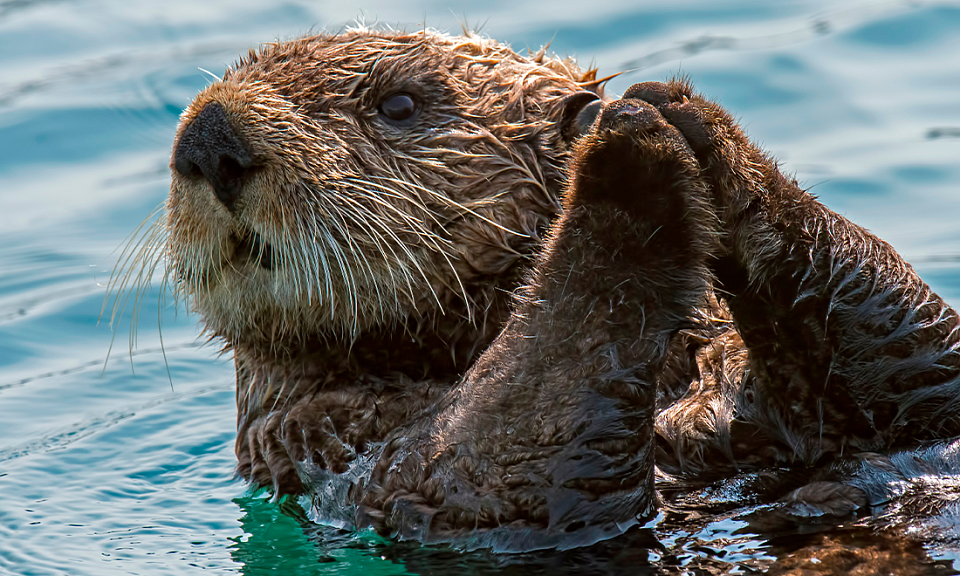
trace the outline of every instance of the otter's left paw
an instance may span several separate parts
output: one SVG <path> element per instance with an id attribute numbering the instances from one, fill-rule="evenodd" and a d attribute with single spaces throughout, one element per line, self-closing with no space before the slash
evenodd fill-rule
<path id="1" fill-rule="evenodd" d="M 276 497 L 303 493 L 308 486 L 304 486 L 304 470 L 320 469 L 337 474 L 345 472 L 363 449 L 369 410 L 365 410 L 364 397 L 356 403 L 361 405 L 350 410 L 336 403 L 340 398 L 331 399 L 329 395 L 317 394 L 303 399 L 286 407 L 279 407 L 242 427 L 237 439 L 238 474 L 259 488 L 271 488 Z"/>
<path id="2" fill-rule="evenodd" d="M 331 409 L 330 402 L 321 397 L 312 401 L 302 401 L 293 406 L 285 415 L 281 428 L 282 443 L 291 460 L 300 466 L 309 465 L 338 474 L 345 472 L 357 456 L 357 449 L 347 441 L 357 442 L 356 435 L 344 430 L 350 424 L 341 422 L 337 425 L 337 414 Z"/>
<path id="3" fill-rule="evenodd" d="M 288 494 L 299 494 L 303 488 L 295 467 L 282 443 L 281 436 L 281 428 L 284 414 L 280 412 L 272 412 L 247 423 L 243 423 L 238 431 L 236 446 L 236 453 L 238 460 L 237 474 L 252 484 L 254 488 L 270 488 L 278 498 Z"/>
<path id="4" fill-rule="evenodd" d="M 752 144 L 731 115 L 720 105 L 695 92 L 691 84 L 684 80 L 674 80 L 666 83 L 648 82 L 632 85 L 624 95 L 624 99 L 636 99 L 655 107 L 665 119 L 681 133 L 695 154 L 702 168 L 702 177 L 712 189 L 718 215 L 722 220 L 730 208 L 736 210 L 757 200 L 764 203 L 770 202 L 768 196 L 778 197 L 797 188 L 796 182 L 780 174 L 776 161 L 768 156 L 758 147 Z"/>
<path id="5" fill-rule="evenodd" d="M 570 202 L 577 204 L 590 204 L 598 202 L 613 202 L 621 208 L 634 212 L 638 209 L 647 217 L 655 217 L 665 209 L 676 205 L 678 197 L 703 188 L 698 176 L 699 166 L 694 154 L 681 133 L 664 118 L 654 106 L 641 100 L 625 98 L 605 105 L 588 134 L 577 142 L 571 165 L 575 190 Z"/>

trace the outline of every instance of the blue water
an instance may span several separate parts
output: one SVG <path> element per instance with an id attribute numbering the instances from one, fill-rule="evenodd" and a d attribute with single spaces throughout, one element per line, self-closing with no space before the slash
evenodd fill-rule
<path id="1" fill-rule="evenodd" d="M 0 0 L 0 573 L 49 575 L 172 574 L 210 573 L 373 574 L 480 572 L 492 561 L 393 545 L 370 534 L 346 535 L 308 524 L 291 502 L 281 506 L 232 479 L 235 417 L 232 361 L 198 338 L 196 319 L 150 292 L 144 299 L 132 344 L 129 312 L 111 327 L 109 313 L 98 323 L 108 281 L 126 237 L 165 199 L 170 147 L 180 111 L 207 83 L 238 55 L 261 43 L 322 29 L 335 30 L 358 19 L 415 28 L 423 24 L 455 33 L 465 23 L 523 50 L 551 43 L 552 50 L 599 66 L 601 74 L 627 70 L 609 85 L 618 94 L 633 82 L 686 73 L 702 91 L 726 105 L 760 141 L 830 206 L 892 242 L 934 288 L 956 305 L 960 299 L 960 2 L 673 1 L 639 6 L 623 2 L 494 1 L 452 5 L 435 2 L 401 6 L 384 0 L 366 3 L 169 1 L 146 5 L 115 0 Z M 761 567 L 770 559 L 764 541 L 738 531 L 735 521 L 719 521 L 694 534 L 657 532 L 668 552 L 651 553 L 650 561 L 671 554 L 680 565 L 707 554 L 730 566 Z"/>

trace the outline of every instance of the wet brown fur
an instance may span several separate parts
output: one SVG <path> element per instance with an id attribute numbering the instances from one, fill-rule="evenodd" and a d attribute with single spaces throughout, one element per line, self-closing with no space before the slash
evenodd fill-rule
<path id="1" fill-rule="evenodd" d="M 366 446 L 421 411 L 462 374 L 493 339 L 508 316 L 510 294 L 532 258 L 551 219 L 559 210 L 566 148 L 555 126 L 563 98 L 582 90 L 601 91 L 594 72 L 540 53 L 524 59 L 498 43 L 474 35 L 454 37 L 427 31 L 409 34 L 357 30 L 269 45 L 241 61 L 184 112 L 178 137 L 208 102 L 220 103 L 252 152 L 257 168 L 232 214 L 200 183 L 175 174 L 166 213 L 172 276 L 177 289 L 204 318 L 207 330 L 235 354 L 238 379 L 238 472 L 245 478 L 283 494 L 303 491 L 294 463 L 311 447 L 319 466 L 340 471 Z M 414 131 L 385 124 L 377 115 L 379 100 L 401 89 L 428 102 Z M 256 266 L 257 255 L 239 254 L 236 246 L 255 231 L 281 257 L 275 272 L 265 273 Z"/>
<path id="2" fill-rule="evenodd" d="M 606 107 L 592 132 L 577 143 L 562 211 L 503 331 L 459 383 L 433 410 L 390 436 L 361 498 L 362 521 L 397 529 L 401 535 L 428 542 L 453 540 L 479 528 L 472 545 L 512 550 L 588 544 L 612 536 L 654 512 L 654 426 L 658 380 L 672 350 L 670 344 L 680 329 L 693 323 L 691 316 L 707 288 L 706 254 L 714 241 L 713 220 L 704 200 L 708 188 L 698 178 L 699 168 L 682 137 L 650 106 L 625 114 L 617 102 Z"/>
<path id="3" fill-rule="evenodd" d="M 561 130 L 566 98 L 584 90 L 601 93 L 595 73 L 540 53 L 525 59 L 491 40 L 426 31 L 408 34 L 363 29 L 269 45 L 243 59 L 184 112 L 178 137 L 208 103 L 219 102 L 251 151 L 255 166 L 233 211 L 222 206 L 203 181 L 174 174 L 166 218 L 168 273 L 177 293 L 202 315 L 208 332 L 234 354 L 237 367 L 238 473 L 282 496 L 315 489 L 316 471 L 343 478 L 369 460 L 369 475 L 348 480 L 357 524 L 428 542 L 481 534 L 474 544 L 510 549 L 579 545 L 611 536 L 654 511 L 653 463 L 675 474 L 714 474 L 769 465 L 817 465 L 853 451 L 897 449 L 960 433 L 957 317 L 887 244 L 822 206 L 748 141 L 727 113 L 680 82 L 637 85 L 618 103 L 607 105 L 592 132 L 571 149 Z M 427 103 L 411 126 L 385 124 L 376 111 L 383 98 L 402 90 Z M 263 270 L 264 246 L 269 246 L 274 269 Z"/>
<path id="4" fill-rule="evenodd" d="M 720 395 L 736 420 L 718 421 L 711 443 L 722 447 L 739 465 L 757 463 L 758 454 L 769 464 L 815 464 L 858 452 L 915 448 L 920 442 L 960 435 L 960 321 L 956 312 L 928 287 L 890 245 L 827 208 L 780 171 L 775 161 L 751 144 L 724 109 L 693 92 L 688 82 L 636 84 L 623 96 L 653 101 L 669 121 L 679 128 L 695 150 L 712 191 L 713 208 L 723 224 L 723 245 L 712 266 L 721 293 L 750 358 L 737 357 L 736 344 L 721 357 Z M 673 439 L 679 448 L 697 431 L 689 422 Z M 709 385 L 706 380 L 690 390 L 692 394 Z"/>

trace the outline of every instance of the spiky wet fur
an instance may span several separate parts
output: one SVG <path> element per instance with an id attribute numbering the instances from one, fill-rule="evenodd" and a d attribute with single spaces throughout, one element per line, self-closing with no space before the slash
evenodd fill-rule
<path id="1" fill-rule="evenodd" d="M 248 146 L 257 166 L 232 215 L 187 179 L 175 174 L 167 211 L 173 272 L 183 291 L 191 295 L 209 330 L 235 344 L 249 343 L 294 351 L 315 334 L 348 341 L 374 328 L 450 313 L 482 321 L 490 296 L 470 291 L 478 277 L 502 275 L 527 255 L 558 205 L 554 191 L 561 176 L 560 145 L 547 120 L 558 100 L 591 79 L 570 63 L 544 58 L 522 59 L 502 46 L 477 36 L 453 37 L 430 32 L 398 34 L 359 30 L 265 46 L 228 70 L 223 79 L 200 94 L 181 119 L 181 132 L 210 101 L 220 103 Z M 228 271 L 235 244 L 253 233 L 274 249 L 274 271 L 237 274 Z M 384 121 L 376 110 L 383 98 L 401 90 L 427 102 L 413 130 Z"/>
<path id="2" fill-rule="evenodd" d="M 690 412 L 674 406 L 681 422 L 667 433 L 678 455 L 697 470 L 696 459 L 711 448 L 734 466 L 817 464 L 859 452 L 911 448 L 921 442 L 960 435 L 960 318 L 886 242 L 830 210 L 780 171 L 775 161 L 751 144 L 726 111 L 694 92 L 686 81 L 634 85 L 624 96 L 654 101 L 667 119 L 681 130 L 696 152 L 712 192 L 713 209 L 722 223 L 723 245 L 712 265 L 719 291 L 732 314 L 737 333 L 711 345 L 721 348 L 717 361 L 705 363 L 721 370 L 701 373 L 704 379 L 690 389 L 690 396 L 713 390 L 713 430 L 698 429 Z"/>
<path id="3" fill-rule="evenodd" d="M 591 196 L 578 177 L 603 160 L 583 160 L 604 146 L 595 138 L 581 142 L 565 209 L 544 247 L 542 239 L 558 212 L 570 149 L 559 127 L 566 97 L 601 85 L 593 72 L 540 53 L 526 58 L 473 33 L 459 38 L 428 31 L 408 34 L 361 29 L 269 45 L 241 60 L 184 111 L 178 137 L 208 102 L 218 102 L 251 150 L 256 166 L 232 212 L 219 203 L 205 183 L 174 174 L 164 219 L 129 256 L 118 283 L 140 297 L 144 279 L 164 258 L 173 293 L 202 315 L 208 335 L 234 354 L 237 372 L 239 475 L 280 495 L 312 490 L 310 469 L 338 476 L 366 457 L 382 460 L 351 493 L 365 520 L 383 530 L 436 541 L 486 529 L 490 546 L 502 546 L 501 527 L 535 528 L 527 547 L 583 543 L 607 536 L 653 510 L 653 446 L 659 466 L 675 474 L 707 475 L 772 465 L 818 465 L 857 449 L 890 449 L 956 433 L 956 316 L 887 245 L 818 204 L 747 140 L 724 111 L 680 82 L 637 89 L 632 96 L 655 105 L 692 147 L 700 173 L 679 172 L 681 196 L 699 224 L 684 227 L 693 234 L 661 246 L 662 258 L 685 257 L 689 274 L 665 274 L 656 259 L 639 261 L 606 243 L 651 239 L 649 214 Z M 377 116 L 378 100 L 402 89 L 431 103 L 411 126 L 390 125 Z M 575 445 L 591 455 L 575 476 L 562 477 L 562 496 L 543 467 L 566 461 Z M 456 451 L 435 451 L 435 467 L 408 449 L 438 447 L 438 435 L 459 438 Z M 911 432 L 910 424 L 937 415 L 939 428 Z M 510 297 L 535 262 L 516 303 Z M 702 240 L 717 223 L 720 242 Z M 452 498 L 448 489 L 462 484 L 467 494 Z M 678 301 L 660 308 L 678 286 Z M 530 385 L 510 388 L 514 376 Z M 571 393 L 551 394 L 551 383 Z"/>
<path id="4" fill-rule="evenodd" d="M 693 324 L 692 314 L 707 289 L 706 254 L 714 239 L 714 221 L 704 200 L 708 190 L 698 177 L 699 167 L 681 136 L 650 106 L 633 115 L 619 101 L 606 107 L 595 130 L 577 143 L 562 215 L 557 221 L 503 331 L 452 391 L 412 424 L 391 433 L 361 497 L 361 522 L 425 542 L 470 541 L 470 545 L 505 550 L 582 546 L 616 535 L 655 512 L 654 469 L 654 426 L 658 383 L 678 331 Z"/>

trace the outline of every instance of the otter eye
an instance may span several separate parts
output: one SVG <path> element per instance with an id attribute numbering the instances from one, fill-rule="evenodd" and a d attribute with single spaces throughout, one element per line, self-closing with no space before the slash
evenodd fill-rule
<path id="1" fill-rule="evenodd" d="M 417 103 L 409 94 L 399 93 L 391 96 L 386 99 L 380 104 L 379 113 L 388 119 L 396 122 L 407 120 L 413 117 L 417 111 Z"/>

